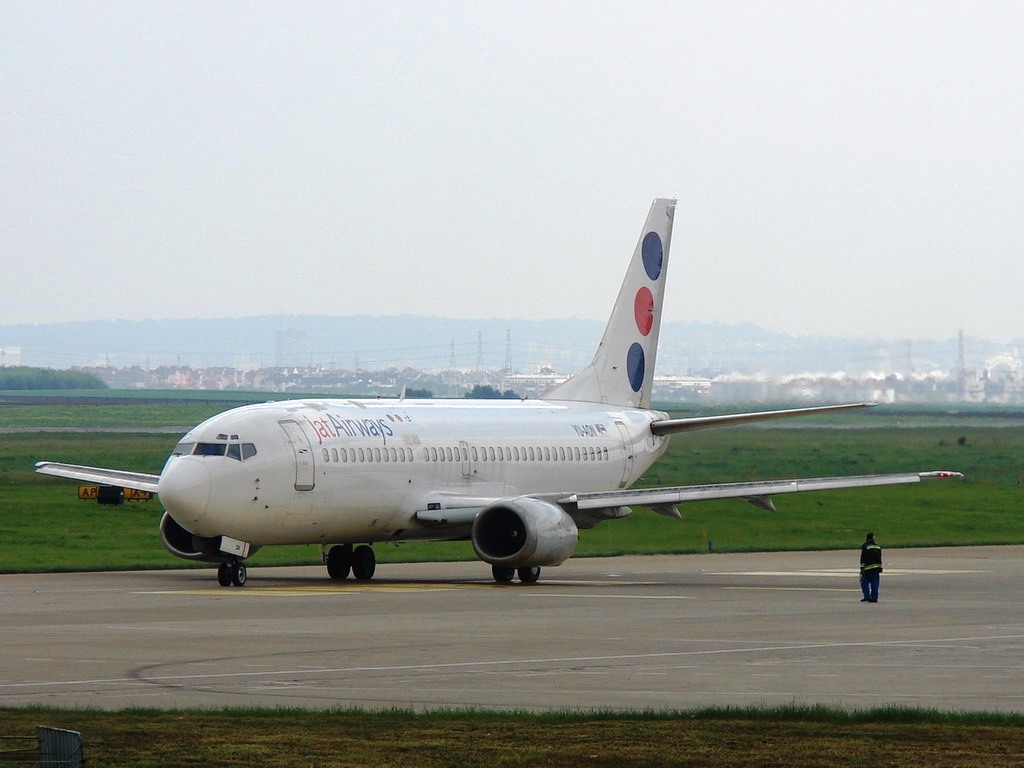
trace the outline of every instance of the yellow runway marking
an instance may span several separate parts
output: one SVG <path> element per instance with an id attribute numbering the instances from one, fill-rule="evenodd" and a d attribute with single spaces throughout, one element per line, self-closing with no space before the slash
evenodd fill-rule
<path id="1" fill-rule="evenodd" d="M 412 585 L 318 586 L 311 585 L 297 587 L 271 586 L 263 587 L 247 586 L 243 588 L 228 588 L 214 587 L 185 590 L 153 590 L 136 592 L 135 594 L 168 595 L 216 595 L 261 596 L 292 596 L 335 595 L 365 593 L 409 593 L 447 591 L 461 589 L 486 587 L 490 585 L 452 585 L 448 586 L 430 585 L 416 586 Z"/>
<path id="2" fill-rule="evenodd" d="M 567 586 L 647 586 L 653 582 L 620 582 L 616 581 L 602 582 L 553 582 L 546 584 L 501 584 L 490 582 L 474 582 L 453 584 L 385 583 L 312 584 L 295 586 L 275 585 L 257 586 L 250 581 L 248 585 L 242 588 L 212 586 L 181 590 L 147 590 L 134 592 L 134 594 L 159 595 L 186 595 L 207 596 L 212 595 L 265 596 L 307 596 L 373 593 L 378 594 L 387 593 L 396 594 L 448 591 L 470 589 L 496 589 L 509 590 L 537 596 L 560 597 L 598 597 L 594 595 L 579 595 L 549 592 L 550 588 L 556 587 L 564 590 Z M 644 596 L 617 595 L 610 593 L 607 597 L 639 598 Z M 657 599 L 683 599 L 673 596 L 663 596 Z"/>

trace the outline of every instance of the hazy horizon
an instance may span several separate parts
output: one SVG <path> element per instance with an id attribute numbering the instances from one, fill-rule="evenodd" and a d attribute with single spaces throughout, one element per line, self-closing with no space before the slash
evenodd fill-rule
<path id="1" fill-rule="evenodd" d="M 286 366 L 381 370 L 391 368 L 490 370 L 503 368 L 509 360 L 516 371 L 528 373 L 549 365 L 559 372 L 575 372 L 592 359 L 605 323 L 594 320 L 456 319 L 407 315 L 339 317 L 307 315 L 217 319 L 82 321 L 48 325 L 0 326 L 0 365 L 36 365 L 46 367 L 100 366 L 153 368 L 165 365 L 249 367 Z M 793 373 L 812 371 L 915 371 L 950 370 L 958 364 L 959 340 L 885 340 L 823 336 L 793 336 L 776 333 L 754 324 L 705 323 L 669 320 L 663 323 L 656 373 L 675 374 L 700 371 Z M 981 368 L 987 359 L 1019 355 L 1024 339 L 1010 345 L 966 336 L 964 348 L 965 362 Z"/>
<path id="2" fill-rule="evenodd" d="M 783 334 L 944 341 L 959 333 L 1003 342 L 1024 337 L 1024 135 L 1023 5 L 1011 2 L 654 2 L 434 3 L 130 3 L 97 1 L 0 4 L 0 166 L 5 192 L 0 214 L 1 326 L 115 319 L 182 319 L 301 314 L 606 320 L 652 198 L 679 198 L 664 320 L 754 325 Z"/>

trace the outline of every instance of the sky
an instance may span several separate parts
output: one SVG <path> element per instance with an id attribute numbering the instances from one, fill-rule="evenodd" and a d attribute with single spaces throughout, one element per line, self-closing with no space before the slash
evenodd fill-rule
<path id="1" fill-rule="evenodd" d="M 208 318 L 303 314 L 606 319 L 653 197 L 678 198 L 665 319 L 756 324 L 785 334 L 947 340 L 960 331 L 997 341 L 1024 337 L 1024 5 L 1017 2 L 793 2 L 333 2 L 62 2 L 0 0 L 0 325 L 106 319 Z"/>

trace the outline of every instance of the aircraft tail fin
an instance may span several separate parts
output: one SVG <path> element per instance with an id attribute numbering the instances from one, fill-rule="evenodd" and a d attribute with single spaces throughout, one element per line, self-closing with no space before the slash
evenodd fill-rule
<path id="1" fill-rule="evenodd" d="M 675 206 L 676 200 L 659 198 L 653 202 L 598 349 L 592 362 L 579 373 L 549 392 L 545 399 L 583 401 L 630 407 L 649 408 L 650 404 Z"/>

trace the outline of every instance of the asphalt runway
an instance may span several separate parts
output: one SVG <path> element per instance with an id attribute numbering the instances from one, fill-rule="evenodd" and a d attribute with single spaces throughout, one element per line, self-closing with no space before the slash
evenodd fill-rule
<path id="1" fill-rule="evenodd" d="M 1024 546 L 887 550 L 879 604 L 861 603 L 856 574 L 858 551 L 574 559 L 544 572 L 538 585 L 494 585 L 484 563 L 380 565 L 374 582 L 330 582 L 322 568 L 251 568 L 246 588 L 219 588 L 213 570 L 0 576 L 0 706 L 46 705 L 102 708 L 259 706 L 264 707 L 470 708 L 539 710 L 684 709 L 716 705 L 822 704 L 850 708 L 898 705 L 954 710 L 1024 711 Z"/>

